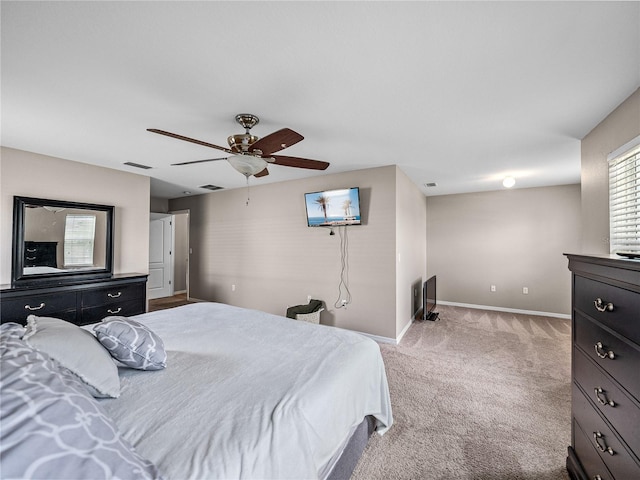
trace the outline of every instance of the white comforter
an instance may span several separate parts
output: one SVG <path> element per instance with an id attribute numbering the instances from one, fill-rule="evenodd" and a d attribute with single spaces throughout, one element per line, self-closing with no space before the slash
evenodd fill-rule
<path id="1" fill-rule="evenodd" d="M 113 417 L 124 435 L 141 455 L 154 462 L 168 479 L 303 479 L 324 477 L 354 427 L 368 414 L 377 418 L 377 432 L 382 435 L 393 423 L 386 376 L 378 345 L 374 341 L 354 332 L 297 321 L 257 311 L 213 303 L 199 303 L 132 317 L 148 326 L 162 338 L 168 353 L 167 369 L 159 371 L 138 371 L 121 368 L 121 396 L 117 399 L 104 399 L 101 403 Z"/>

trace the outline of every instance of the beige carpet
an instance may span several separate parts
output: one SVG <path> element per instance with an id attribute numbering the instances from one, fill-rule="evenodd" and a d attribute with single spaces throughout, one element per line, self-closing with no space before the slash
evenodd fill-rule
<path id="1" fill-rule="evenodd" d="M 477 310 L 439 305 L 440 322 L 414 322 L 399 345 L 381 345 L 390 386 L 395 425 L 382 437 L 374 434 L 352 476 L 352 480 L 393 479 L 440 479 L 557 480 L 569 478 L 564 467 L 567 447 L 570 443 L 570 320 Z"/>

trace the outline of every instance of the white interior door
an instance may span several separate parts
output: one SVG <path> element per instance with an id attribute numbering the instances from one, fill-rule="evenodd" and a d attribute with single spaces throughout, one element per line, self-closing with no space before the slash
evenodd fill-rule
<path id="1" fill-rule="evenodd" d="M 151 214 L 149 233 L 150 237 L 149 242 L 149 259 L 148 298 L 151 299 L 173 296 L 173 257 L 172 253 L 174 240 L 173 233 L 173 215 Z"/>

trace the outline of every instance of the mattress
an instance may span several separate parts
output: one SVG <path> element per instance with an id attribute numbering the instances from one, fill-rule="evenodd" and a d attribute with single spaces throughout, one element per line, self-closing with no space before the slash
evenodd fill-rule
<path id="1" fill-rule="evenodd" d="M 327 326 L 311 324 L 261 312 L 221 304 L 204 302 L 131 317 L 150 328 L 163 339 L 168 355 L 167 368 L 159 371 L 140 371 L 124 368 L 120 370 L 121 392 L 119 399 L 105 399 L 100 402 L 114 420 L 125 438 L 132 443 L 139 454 L 153 462 L 167 479 L 206 478 L 276 478 L 280 479 L 325 478 L 355 429 L 367 415 L 374 416 L 376 433 L 383 435 L 393 423 L 387 380 L 379 347 L 374 341 L 360 334 Z"/>

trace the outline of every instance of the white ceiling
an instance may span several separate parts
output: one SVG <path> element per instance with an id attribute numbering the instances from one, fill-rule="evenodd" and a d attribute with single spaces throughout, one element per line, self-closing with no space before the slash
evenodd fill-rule
<path id="1" fill-rule="evenodd" d="M 305 135 L 305 140 L 279 153 L 328 161 L 332 164 L 324 173 L 272 165 L 269 176 L 250 181 L 259 184 L 392 164 L 397 164 L 428 196 L 499 189 L 504 175 L 515 175 L 519 188 L 580 182 L 580 140 L 640 85 L 640 2 L 22 2 L 2 1 L 1 59 L 2 146 L 10 147 L 152 176 L 152 195 L 169 198 L 207 191 L 197 187 L 209 183 L 227 188 L 244 187 L 246 179 L 224 161 L 177 167 L 170 163 L 223 156 L 222 152 L 147 132 L 147 128 L 159 128 L 226 147 L 226 136 L 244 131 L 233 119 L 237 113 L 255 113 L 261 120 L 251 133 L 262 137 L 285 126 Z M 145 171 L 123 165 L 127 161 L 153 166 Z M 425 182 L 437 182 L 437 187 L 426 189 Z"/>

